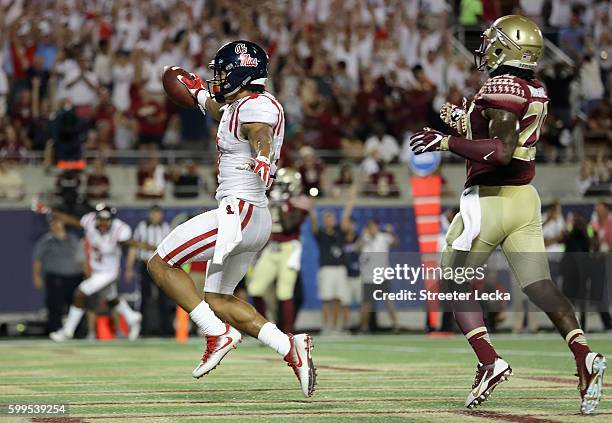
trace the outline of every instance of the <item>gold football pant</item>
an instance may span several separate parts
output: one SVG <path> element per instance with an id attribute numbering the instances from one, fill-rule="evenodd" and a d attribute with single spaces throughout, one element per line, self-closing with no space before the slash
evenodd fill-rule
<path id="1" fill-rule="evenodd" d="M 469 252 L 456 251 L 452 247 L 452 243 L 463 231 L 464 227 L 461 215 L 457 214 L 449 227 L 441 261 L 442 267 L 475 267 L 484 265 L 493 250 L 500 245 L 516 280 L 522 288 L 538 281 L 551 278 L 543 237 L 541 215 L 541 202 L 536 189 L 531 185 L 520 186 L 479 186 L 481 214 L 480 234 L 474 240 Z"/>
<path id="2" fill-rule="evenodd" d="M 271 241 L 264 249 L 260 258 L 255 265 L 251 279 L 247 287 L 249 296 L 258 297 L 263 296 L 271 284 L 276 280 L 276 298 L 281 301 L 289 300 L 293 298 L 295 284 L 297 280 L 298 271 L 288 266 L 288 262 L 296 247 L 296 241 L 289 241 L 281 243 Z"/>

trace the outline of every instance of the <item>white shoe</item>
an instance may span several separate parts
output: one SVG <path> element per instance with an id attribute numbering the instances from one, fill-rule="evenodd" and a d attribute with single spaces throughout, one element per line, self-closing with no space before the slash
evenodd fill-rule
<path id="1" fill-rule="evenodd" d="M 581 396 L 581 405 L 580 410 L 582 414 L 591 414 L 595 411 L 602 396 L 604 372 L 607 367 L 607 362 L 605 357 L 600 354 L 593 352 L 589 352 L 585 359 L 585 365 L 578 368 L 578 372 L 580 380 L 579 388 Z M 585 389 L 580 389 L 581 384 L 585 384 Z"/>
<path id="2" fill-rule="evenodd" d="M 142 315 L 140 312 L 134 312 L 134 316 L 131 322 L 128 323 L 129 327 L 128 338 L 131 341 L 135 340 L 138 338 L 141 331 Z"/>
<path id="3" fill-rule="evenodd" d="M 478 364 L 474 383 L 472 389 L 469 393 L 465 402 L 465 406 L 471 409 L 476 407 L 486 401 L 489 397 L 494 389 L 502 382 L 507 380 L 508 376 L 512 375 L 512 370 L 508 363 L 503 360 L 502 358 L 498 357 L 493 364 L 487 365 Z"/>
<path id="4" fill-rule="evenodd" d="M 67 334 L 62 328 L 58 330 L 49 334 L 50 339 L 54 341 L 55 342 L 63 342 L 67 340 L 69 340 L 73 338 L 73 336 Z"/>
<path id="5" fill-rule="evenodd" d="M 316 369 L 313 363 L 311 352 L 313 348 L 312 338 L 307 334 L 299 334 L 297 335 L 289 335 L 291 346 L 290 350 L 284 358 L 284 359 L 293 370 L 300 384 L 303 393 L 305 397 L 311 397 L 315 391 L 316 381 Z"/>
<path id="6" fill-rule="evenodd" d="M 193 370 L 192 374 L 194 378 L 199 378 L 209 373 L 217 367 L 226 354 L 227 354 L 233 349 L 237 349 L 237 344 L 242 341 L 242 336 L 240 332 L 226 323 L 226 330 L 223 334 L 215 336 L 207 335 L 206 338 L 206 349 L 198 366 Z"/>

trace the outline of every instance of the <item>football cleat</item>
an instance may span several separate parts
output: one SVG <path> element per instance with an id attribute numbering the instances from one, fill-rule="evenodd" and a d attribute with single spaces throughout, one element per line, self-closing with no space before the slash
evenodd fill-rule
<path id="1" fill-rule="evenodd" d="M 592 414 L 595 410 L 602 396 L 604 372 L 607 367 L 607 361 L 605 357 L 600 354 L 593 352 L 589 352 L 586 356 L 584 362 L 578 364 L 578 371 L 579 383 L 578 387 L 581 397 L 580 413 L 584 414 Z"/>
<path id="2" fill-rule="evenodd" d="M 139 336 L 141 331 L 142 315 L 140 312 L 134 312 L 134 317 L 132 321 L 128 323 L 129 327 L 128 338 L 131 341 L 136 340 Z"/>
<path id="3" fill-rule="evenodd" d="M 72 339 L 73 337 L 65 332 L 62 328 L 58 330 L 49 334 L 50 339 L 54 341 L 55 342 L 64 342 L 64 341 Z"/>
<path id="4" fill-rule="evenodd" d="M 193 370 L 192 374 L 194 378 L 199 378 L 206 375 L 216 368 L 224 357 L 233 349 L 237 349 L 237 344 L 242 341 L 242 335 L 238 330 L 226 323 L 226 330 L 223 334 L 214 336 L 208 335 L 206 337 L 206 349 L 197 367 Z"/>
<path id="5" fill-rule="evenodd" d="M 474 382 L 465 402 L 465 406 L 471 410 L 486 401 L 490 396 L 493 390 L 502 382 L 507 380 L 510 375 L 512 375 L 512 370 L 508 363 L 498 356 L 493 364 L 487 365 L 478 364 Z"/>
<path id="6" fill-rule="evenodd" d="M 285 355 L 284 359 L 293 370 L 300 384 L 303 393 L 305 397 L 311 397 L 315 391 L 316 381 L 316 369 L 313 363 L 311 351 L 313 348 L 312 338 L 307 334 L 299 334 L 297 335 L 289 335 L 290 345 L 290 351 Z"/>

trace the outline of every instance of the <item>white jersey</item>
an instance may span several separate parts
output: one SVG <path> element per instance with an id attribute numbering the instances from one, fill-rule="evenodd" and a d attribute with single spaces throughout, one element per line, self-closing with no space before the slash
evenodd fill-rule
<path id="1" fill-rule="evenodd" d="M 255 158 L 256 154 L 251 147 L 250 142 L 241 135 L 241 125 L 247 123 L 264 123 L 273 127 L 273 135 L 271 165 L 271 174 L 274 175 L 276 168 L 276 162 L 279 158 L 284 136 L 284 114 L 282 106 L 271 94 L 265 92 L 260 94 L 256 93 L 235 101 L 226 108 L 219 124 L 217 136 L 218 164 L 218 187 L 216 193 L 216 198 L 219 202 L 225 197 L 230 195 L 248 202 L 258 207 L 267 207 L 266 186 L 259 176 L 251 171 L 237 169 Z"/>
<path id="2" fill-rule="evenodd" d="M 121 247 L 119 243 L 129 240 L 132 235 L 131 227 L 119 219 L 113 219 L 110 227 L 104 234 L 100 233 L 96 226 L 96 212 L 91 212 L 82 217 L 80 223 L 84 230 L 86 240 L 89 247 L 89 261 L 92 272 L 115 272 L 119 274 L 121 258 Z"/>

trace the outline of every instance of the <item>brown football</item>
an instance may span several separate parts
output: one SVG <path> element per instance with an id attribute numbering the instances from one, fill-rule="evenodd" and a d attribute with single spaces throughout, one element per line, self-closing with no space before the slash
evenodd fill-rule
<path id="1" fill-rule="evenodd" d="M 196 101 L 189 92 L 189 91 L 182 83 L 177 80 L 177 75 L 184 75 L 191 78 L 190 74 L 182 68 L 177 66 L 165 66 L 162 78 L 162 83 L 167 96 L 177 105 L 187 108 L 192 108 L 196 107 Z"/>

